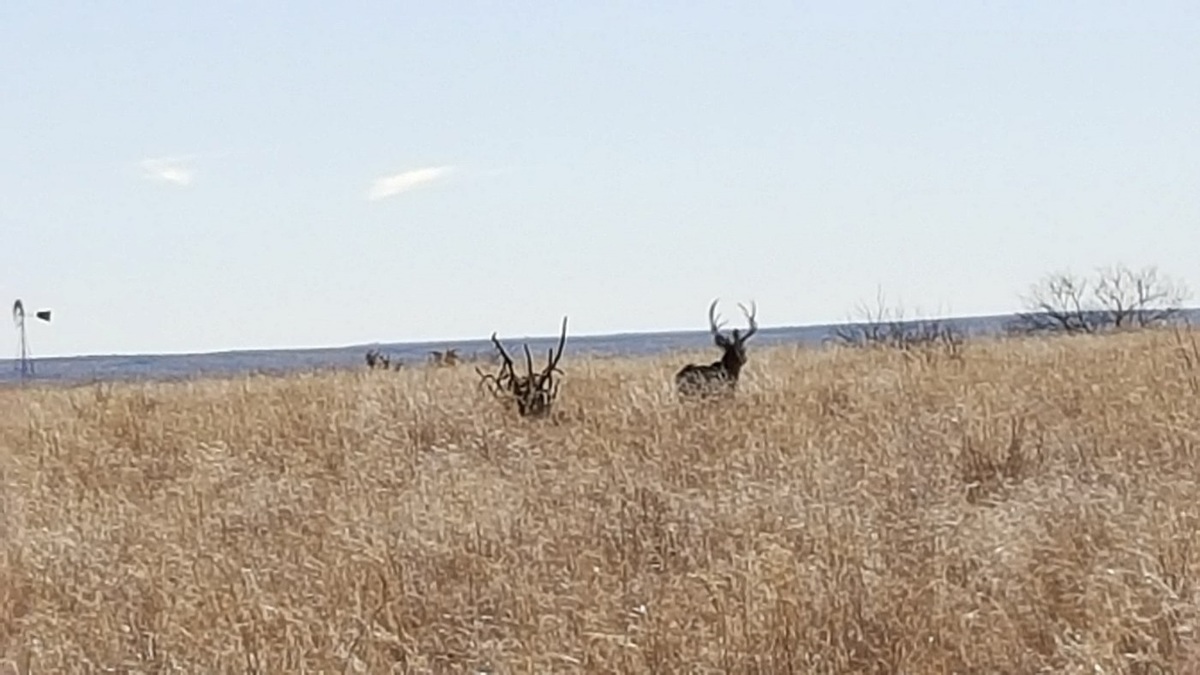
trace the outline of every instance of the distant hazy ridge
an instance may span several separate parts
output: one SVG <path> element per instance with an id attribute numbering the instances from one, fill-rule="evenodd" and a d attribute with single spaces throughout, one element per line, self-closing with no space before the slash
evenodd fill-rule
<path id="1" fill-rule="evenodd" d="M 393 360 L 413 365 L 426 364 L 431 350 L 456 349 L 464 357 L 493 350 L 487 337 L 478 340 L 401 343 L 384 343 L 310 349 L 251 350 L 187 354 L 105 355 L 45 358 L 34 357 L 35 380 L 59 382 L 130 379 L 168 379 L 209 375 L 226 375 L 244 373 L 280 373 L 325 368 L 365 367 L 364 356 L 368 348 L 379 349 Z M 568 356 L 586 354 L 601 356 L 649 355 L 676 350 L 702 349 L 712 344 L 706 330 L 681 332 L 638 333 L 592 336 L 568 336 Z M 792 327 L 764 327 L 753 341 L 755 345 L 800 344 L 820 344 L 835 337 L 837 329 L 856 324 L 842 323 Z M 914 319 L 904 323 L 917 323 L 936 320 L 967 336 L 1000 335 L 1016 315 L 1000 315 L 938 319 Z M 557 336 L 528 337 L 508 334 L 499 338 L 516 349 L 525 340 L 534 352 L 543 351 L 556 343 Z M 19 381 L 19 369 L 16 359 L 0 360 L 0 382 Z M 1200 319 L 1200 308 L 1184 311 L 1184 318 L 1193 323 Z"/>

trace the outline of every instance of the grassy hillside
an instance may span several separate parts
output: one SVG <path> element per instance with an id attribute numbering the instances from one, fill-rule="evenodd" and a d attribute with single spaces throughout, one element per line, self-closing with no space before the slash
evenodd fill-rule
<path id="1" fill-rule="evenodd" d="M 739 400 L 727 406 L 679 406 L 669 388 L 680 358 L 572 361 L 568 347 L 558 421 L 516 419 L 478 391 L 470 368 L 0 391 L 0 655 L 25 672 L 67 672 L 93 669 L 294 672 L 422 672 L 941 672 L 1183 672 L 1200 667 L 1195 586 L 1200 574 L 1200 375 L 1167 332 L 1107 337 L 968 344 L 959 358 L 880 351 L 752 349 Z"/>

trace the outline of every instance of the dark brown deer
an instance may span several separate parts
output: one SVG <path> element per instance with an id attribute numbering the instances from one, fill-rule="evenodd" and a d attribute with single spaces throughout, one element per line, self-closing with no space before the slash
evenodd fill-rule
<path id="1" fill-rule="evenodd" d="M 717 347 L 724 351 L 720 360 L 706 365 L 688 364 L 677 373 L 675 379 L 677 390 L 682 397 L 694 397 L 729 396 L 735 393 L 741 370 L 747 360 L 745 349 L 745 342 L 759 330 L 756 320 L 756 304 L 752 303 L 752 309 L 748 312 L 743 304 L 738 303 L 748 322 L 748 328 L 744 334 L 735 328 L 728 337 L 720 333 L 721 324 L 718 324 L 716 310 L 718 300 L 714 300 L 710 306 L 709 313 L 710 331 Z"/>
<path id="2" fill-rule="evenodd" d="M 514 363 L 494 332 L 491 339 L 501 359 L 501 366 L 496 374 L 484 373 L 476 366 L 476 372 L 481 376 L 480 386 L 487 384 L 493 395 L 509 404 L 515 403 L 520 417 L 543 417 L 549 413 L 557 397 L 559 384 L 554 378 L 554 373 L 563 374 L 557 367 L 564 351 L 567 329 L 567 317 L 563 317 L 560 339 L 557 348 L 549 350 L 546 367 L 535 374 L 531 353 L 527 344 L 523 345 L 526 365 L 526 375 L 517 375 L 514 370 Z"/>
<path id="3" fill-rule="evenodd" d="M 404 366 L 403 362 L 399 360 L 392 364 L 390 357 L 377 350 L 368 350 L 366 354 L 366 362 L 369 369 L 373 370 L 377 369 L 386 370 L 392 369 L 398 371 Z"/>
<path id="4" fill-rule="evenodd" d="M 389 369 L 390 363 L 389 357 L 376 350 L 368 350 L 366 354 L 366 361 L 369 369 L 373 370 L 378 368 L 385 370 Z"/>

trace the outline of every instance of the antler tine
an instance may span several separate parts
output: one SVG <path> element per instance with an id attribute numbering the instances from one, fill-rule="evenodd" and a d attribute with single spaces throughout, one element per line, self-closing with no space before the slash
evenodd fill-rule
<path id="1" fill-rule="evenodd" d="M 476 371 L 480 376 L 480 381 L 477 386 L 481 388 L 486 384 L 493 394 L 497 394 L 500 387 L 501 389 L 500 378 L 493 374 L 489 373 L 483 373 L 477 366 Z"/>
<path id="2" fill-rule="evenodd" d="M 531 354 L 527 343 L 523 345 L 526 361 L 529 380 L 532 384 L 534 376 Z"/>
<path id="3" fill-rule="evenodd" d="M 546 382 L 553 382 L 553 374 L 557 373 L 562 376 L 563 371 L 557 367 L 556 363 L 552 364 L 548 364 L 546 368 L 538 375 L 537 386 L 541 389 Z M 553 357 L 553 350 L 548 350 L 548 359 Z"/>
<path id="4" fill-rule="evenodd" d="M 719 297 L 718 299 L 714 299 L 710 306 L 709 311 L 710 330 L 714 335 L 718 335 L 721 327 L 724 325 L 724 322 L 718 323 L 717 318 L 720 315 L 714 314 L 719 301 Z"/>
<path id="5" fill-rule="evenodd" d="M 758 326 L 756 319 L 757 307 L 755 301 L 752 301 L 751 310 L 747 311 L 746 307 L 741 303 L 739 303 L 739 307 L 747 319 L 749 326 L 748 330 L 742 337 L 743 340 L 747 339 L 757 332 Z"/>
<path id="6" fill-rule="evenodd" d="M 505 363 L 511 368 L 513 362 L 497 337 L 497 333 L 493 332 L 491 340 L 499 352 Z"/>
<path id="7" fill-rule="evenodd" d="M 563 317 L 562 326 L 559 343 L 556 350 L 551 350 L 548 356 L 548 365 L 544 372 L 543 377 L 544 378 L 557 369 L 557 365 L 563 353 L 565 346 L 567 331 L 567 316 Z"/>

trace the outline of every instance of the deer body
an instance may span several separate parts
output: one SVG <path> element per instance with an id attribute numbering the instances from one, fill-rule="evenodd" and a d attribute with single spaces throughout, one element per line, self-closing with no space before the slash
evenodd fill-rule
<path id="1" fill-rule="evenodd" d="M 681 393 L 688 395 L 703 395 L 707 393 L 726 393 L 735 390 L 742 364 L 734 358 L 724 357 L 720 360 L 709 364 L 687 364 L 676 374 L 676 384 Z"/>
<path id="2" fill-rule="evenodd" d="M 735 328 L 729 336 L 721 335 L 715 312 L 718 300 L 714 300 L 709 309 L 710 331 L 713 336 L 715 345 L 723 350 L 721 359 L 709 364 L 688 364 L 678 371 L 675 377 L 676 388 L 679 394 L 684 397 L 730 396 L 735 393 L 741 370 L 746 362 L 745 342 L 759 330 L 756 321 L 756 305 L 752 311 L 747 311 L 744 306 L 739 305 L 748 320 L 749 326 L 744 334 Z"/>

